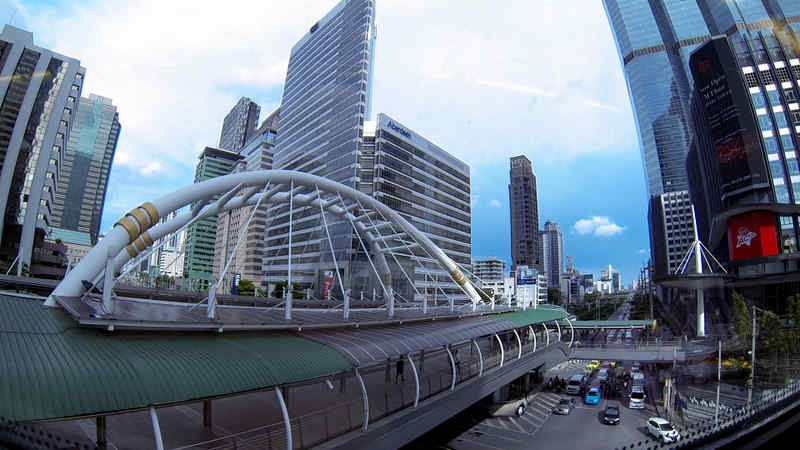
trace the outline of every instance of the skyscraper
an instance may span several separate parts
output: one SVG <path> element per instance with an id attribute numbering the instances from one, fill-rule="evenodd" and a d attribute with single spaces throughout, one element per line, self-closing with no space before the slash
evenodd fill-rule
<path id="1" fill-rule="evenodd" d="M 246 97 L 242 97 L 226 116 L 223 122 L 218 148 L 233 152 L 238 152 L 248 142 L 255 136 L 260 113 L 260 107 L 253 101 Z"/>
<path id="2" fill-rule="evenodd" d="M 41 243 L 51 224 L 55 193 L 64 157 L 64 150 L 69 140 L 82 88 L 85 70 L 77 60 L 34 45 L 33 34 L 6 24 L 0 34 L 0 156 L 0 243 L 2 256 L 10 263 L 18 257 L 17 273 L 22 274 L 23 268 L 28 267 L 31 275 L 36 275 L 34 247 Z"/>
<path id="3" fill-rule="evenodd" d="M 545 229 L 540 232 L 540 246 L 541 250 L 540 259 L 544 271 L 548 278 L 549 287 L 559 287 L 563 268 L 564 258 L 564 250 L 563 235 L 559 224 L 549 221 L 545 222 Z"/>
<path id="4" fill-rule="evenodd" d="M 511 223 L 511 236 L 512 272 L 515 272 L 518 266 L 528 266 L 543 271 L 540 256 L 538 205 L 536 179 L 530 160 L 524 156 L 511 157 L 510 164 L 510 173 L 509 196 Z"/>
<path id="5" fill-rule="evenodd" d="M 324 17 L 312 25 L 307 33 L 292 47 L 284 88 L 274 158 L 274 168 L 313 173 L 355 188 L 359 188 L 358 157 L 363 144 L 363 127 L 371 112 L 371 87 L 376 33 L 374 0 L 342 0 Z M 286 270 L 277 268 L 287 265 L 288 234 L 287 229 L 288 209 L 277 206 L 270 209 L 272 223 L 266 245 L 265 272 L 270 282 L 286 281 Z M 315 284 L 319 278 L 319 262 L 332 262 L 326 239 L 321 242 L 311 233 L 299 233 L 292 236 L 292 242 L 303 254 L 292 252 L 299 262 L 293 265 L 293 280 L 305 284 Z M 351 227 L 334 216 L 326 216 L 337 261 L 346 278 L 355 270 L 349 267 L 356 252 Z M 298 207 L 294 217 L 308 216 L 306 220 L 318 220 Z M 297 222 L 298 229 L 310 225 Z"/>
<path id="6" fill-rule="evenodd" d="M 204 218 L 199 220 L 187 228 L 185 244 L 184 265 L 184 277 L 194 289 L 206 289 L 212 283 L 217 223 L 217 215 Z M 216 177 L 230 174 L 237 161 L 244 158 L 239 154 L 211 147 L 206 147 L 199 156 L 195 176 L 195 183 L 201 182 Z"/>
<path id="7" fill-rule="evenodd" d="M 81 97 L 75 123 L 70 134 L 56 191 L 52 222 L 54 227 L 89 233 L 92 244 L 96 244 L 101 222 L 102 214 L 111 166 L 121 128 L 117 109 L 109 98 L 92 94 L 87 98 Z"/>
<path id="8" fill-rule="evenodd" d="M 254 206 L 235 209 L 218 215 L 215 241 L 213 275 L 214 279 L 219 279 L 222 270 L 236 247 L 240 234 L 243 240 L 223 280 L 222 288 L 229 293 L 236 273 L 242 278 L 251 281 L 266 292 L 267 286 L 263 279 L 263 272 L 262 268 L 266 235 L 268 205 L 263 203 L 255 213 L 251 222 L 243 232 L 242 229 L 253 211 Z M 266 170 L 272 169 L 274 144 L 277 131 L 272 126 L 278 118 L 279 109 L 266 118 L 251 140 L 238 152 L 242 158 L 234 166 L 232 173 L 244 171 Z"/>

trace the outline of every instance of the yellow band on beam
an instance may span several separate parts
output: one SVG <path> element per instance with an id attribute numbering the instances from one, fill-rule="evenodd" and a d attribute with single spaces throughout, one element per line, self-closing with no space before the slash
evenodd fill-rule
<path id="1" fill-rule="evenodd" d="M 135 220 L 129 216 L 126 216 L 118 221 L 114 224 L 115 226 L 119 225 L 123 227 L 127 232 L 129 236 L 129 243 L 133 242 L 137 238 L 139 234 L 138 227 Z"/>
<path id="2" fill-rule="evenodd" d="M 152 225 L 156 224 L 160 216 L 157 209 L 154 204 L 150 202 L 146 202 L 138 207 L 145 210 L 150 217 Z"/>
<path id="3" fill-rule="evenodd" d="M 151 246 L 154 242 L 147 230 L 140 235 L 140 239 L 142 239 L 146 245 L 147 246 Z"/>
<path id="4" fill-rule="evenodd" d="M 134 218 L 139 226 L 140 233 L 148 229 L 151 225 L 151 221 L 150 217 L 146 211 L 140 208 L 137 208 L 131 211 L 126 215 Z"/>
<path id="5" fill-rule="evenodd" d="M 133 258 L 137 256 L 139 252 L 131 245 L 127 245 L 129 246 L 126 246 L 126 250 L 130 257 Z"/>
<path id="6" fill-rule="evenodd" d="M 460 270 L 456 269 L 454 269 L 454 270 L 450 272 L 451 277 L 460 285 L 463 286 L 467 283 L 467 279 L 466 278 Z"/>

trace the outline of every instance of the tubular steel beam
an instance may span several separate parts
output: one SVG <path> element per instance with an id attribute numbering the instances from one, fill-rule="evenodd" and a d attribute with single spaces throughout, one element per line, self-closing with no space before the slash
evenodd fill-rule
<path id="1" fill-rule="evenodd" d="M 416 408 L 418 405 L 420 393 L 420 385 L 419 376 L 415 365 L 413 360 L 410 355 L 406 355 L 412 369 L 412 372 L 414 376 L 415 384 L 415 394 L 414 407 Z"/>
<path id="2" fill-rule="evenodd" d="M 517 330 L 515 329 L 514 328 L 513 332 L 515 335 L 518 342 L 518 358 L 516 359 L 520 359 L 522 355 L 522 346 L 521 339 Z"/>
<path id="3" fill-rule="evenodd" d="M 478 377 L 482 376 L 484 368 L 484 363 L 483 359 L 482 352 L 479 345 L 475 339 L 473 339 L 472 342 L 477 351 L 479 358 L 479 372 Z"/>
<path id="4" fill-rule="evenodd" d="M 412 225 L 398 213 L 374 198 L 337 182 L 307 173 L 279 170 L 260 171 L 244 172 L 218 177 L 188 186 L 154 200 L 145 211 L 150 217 L 148 223 L 135 223 L 136 217 L 127 216 L 115 225 L 98 244 L 93 247 L 59 284 L 51 295 L 55 297 L 79 297 L 86 291 L 81 280 L 93 280 L 102 275 L 108 254 L 116 255 L 137 238 L 158 218 L 198 201 L 202 201 L 220 193 L 227 192 L 241 184 L 244 187 L 262 186 L 269 180 L 275 185 L 292 183 L 306 187 L 317 185 L 322 191 L 339 194 L 348 199 L 359 202 L 385 216 L 402 231 L 411 236 L 443 266 L 447 269 L 450 275 L 467 293 L 474 305 L 481 299 L 474 287 L 450 258 L 423 233 Z M 311 198 L 307 195 L 282 192 L 274 195 L 271 203 L 299 201 L 302 205 L 301 198 Z M 341 208 L 332 205 L 329 210 L 338 215 L 345 213 Z M 230 203 L 241 202 L 240 197 L 230 199 Z M 265 195 L 257 194 L 251 197 L 250 201 Z M 152 218 L 151 213 L 157 216 Z"/>
<path id="5" fill-rule="evenodd" d="M 554 321 L 556 325 L 558 334 L 558 341 L 561 342 L 561 330 L 560 325 L 557 319 L 556 321 Z"/>
<path id="6" fill-rule="evenodd" d="M 155 441 L 155 446 L 157 450 L 164 450 L 164 447 L 158 418 L 156 410 L 154 407 L 150 407 L 150 412 L 151 420 L 153 428 Z"/>
<path id="7" fill-rule="evenodd" d="M 504 362 L 504 350 L 502 342 L 498 335 L 499 334 L 494 334 L 494 336 L 498 343 L 501 351 L 501 358 L 500 362 L 499 367 L 502 367 Z"/>
<path id="8" fill-rule="evenodd" d="M 360 387 L 362 396 L 363 410 L 363 418 L 362 431 L 366 432 L 368 428 L 369 418 L 369 403 L 367 391 L 362 377 L 359 372 L 357 367 L 355 367 L 354 370 L 355 375 Z"/>
<path id="9" fill-rule="evenodd" d="M 550 343 L 549 332 L 548 328 L 547 328 L 545 323 L 542 323 L 542 325 L 545 331 L 546 343 L 546 347 L 549 346 Z"/>
<path id="10" fill-rule="evenodd" d="M 533 352 L 536 352 L 536 337 L 535 332 L 532 326 L 528 325 L 529 331 L 533 339 L 534 349 L 533 347 Z"/>
<path id="11" fill-rule="evenodd" d="M 448 345 L 444 347 L 448 355 L 451 364 L 452 376 L 451 384 L 450 389 L 452 391 L 454 390 L 456 382 L 456 367 L 454 357 Z"/>
<path id="12" fill-rule="evenodd" d="M 279 404 L 283 419 L 285 430 L 287 442 L 287 450 L 293 450 L 293 439 L 290 419 L 287 407 L 280 387 L 276 387 L 275 391 Z"/>
<path id="13" fill-rule="evenodd" d="M 571 337 L 570 338 L 569 348 L 571 348 L 573 344 L 574 340 L 574 329 L 572 324 L 567 315 L 566 319 L 568 323 L 570 326 Z"/>

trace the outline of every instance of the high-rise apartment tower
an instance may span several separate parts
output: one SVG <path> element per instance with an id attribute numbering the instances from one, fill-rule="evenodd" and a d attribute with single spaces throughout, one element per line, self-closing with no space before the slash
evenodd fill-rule
<path id="1" fill-rule="evenodd" d="M 543 271 L 540 259 L 539 224 L 536 178 L 530 160 L 524 156 L 515 156 L 510 159 L 510 173 L 509 196 L 511 223 L 511 236 L 512 272 L 516 272 L 516 267 L 524 265 Z"/>
<path id="2" fill-rule="evenodd" d="M 561 276 L 564 264 L 564 244 L 562 231 L 559 224 L 549 221 L 545 222 L 545 229 L 540 232 L 540 243 L 541 253 L 540 258 L 543 269 L 548 278 L 549 286 L 556 287 L 560 286 Z"/>
<path id="3" fill-rule="evenodd" d="M 226 116 L 223 122 L 218 148 L 233 152 L 238 152 L 248 142 L 255 136 L 260 113 L 260 107 L 254 102 L 248 98 L 242 97 Z"/>

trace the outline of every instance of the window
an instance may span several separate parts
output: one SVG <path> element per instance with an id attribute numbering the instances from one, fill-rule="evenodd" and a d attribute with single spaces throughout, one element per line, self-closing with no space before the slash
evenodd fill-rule
<path id="1" fill-rule="evenodd" d="M 800 112 L 798 112 L 794 111 L 796 112 L 791 112 L 791 118 L 793 123 L 800 123 Z"/>
<path id="2" fill-rule="evenodd" d="M 751 101 L 753 105 L 756 109 L 760 108 L 764 108 L 766 105 L 764 98 L 761 92 L 756 92 L 758 93 L 751 93 Z M 751 75 L 753 74 L 749 74 L 747 75 Z"/>
<path id="3" fill-rule="evenodd" d="M 762 116 L 758 116 L 759 126 L 760 124 L 760 129 L 763 131 L 768 131 L 772 130 L 772 124 L 770 119 L 768 115 L 760 115 Z"/>
<path id="4" fill-rule="evenodd" d="M 768 90 L 767 93 L 769 100 L 771 106 L 777 106 L 781 105 L 779 95 L 777 90 Z"/>

